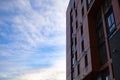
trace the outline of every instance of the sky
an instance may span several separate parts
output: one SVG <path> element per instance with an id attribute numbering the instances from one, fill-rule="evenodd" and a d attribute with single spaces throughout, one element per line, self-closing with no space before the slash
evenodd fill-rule
<path id="1" fill-rule="evenodd" d="M 66 80 L 66 10 L 69 0 L 0 0 L 0 80 Z"/>

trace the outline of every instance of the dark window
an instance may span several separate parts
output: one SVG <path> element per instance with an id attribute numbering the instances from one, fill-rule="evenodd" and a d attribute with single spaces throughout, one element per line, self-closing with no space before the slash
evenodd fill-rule
<path id="1" fill-rule="evenodd" d="M 96 80 L 102 80 L 101 74 L 100 76 L 99 74 Z"/>
<path id="2" fill-rule="evenodd" d="M 111 0 L 105 0 L 104 3 L 104 13 L 107 14 L 107 13 L 112 6 L 111 4 Z"/>
<path id="3" fill-rule="evenodd" d="M 78 27 L 78 22 L 76 20 L 76 30 Z"/>
<path id="4" fill-rule="evenodd" d="M 72 11 L 71 9 L 70 16 L 70 30 L 71 42 L 71 53 L 73 51 L 73 39 L 72 34 L 73 36 L 73 29 L 72 24 L 73 20 Z M 73 54 L 71 54 L 71 55 L 72 55 Z"/>
<path id="5" fill-rule="evenodd" d="M 75 47 L 77 44 L 77 37 L 75 37 Z"/>
<path id="6" fill-rule="evenodd" d="M 84 15 L 84 4 L 83 0 L 81 0 L 81 6 L 82 18 Z"/>
<path id="7" fill-rule="evenodd" d="M 74 7 L 75 10 L 75 1 L 73 5 Z"/>
<path id="8" fill-rule="evenodd" d="M 105 43 L 101 44 L 99 47 L 99 51 L 100 57 L 101 65 L 105 64 L 107 61 L 107 55 Z"/>
<path id="9" fill-rule="evenodd" d="M 73 39 L 74 41 L 73 32 L 73 25 L 72 27 L 73 20 L 72 11 L 71 9 L 70 16 L 70 30 L 71 34 L 70 32 L 71 40 L 71 52 L 74 52 L 73 51 Z M 73 54 L 74 53 L 72 53 L 72 54 Z"/>
<path id="10" fill-rule="evenodd" d="M 84 50 L 84 39 L 81 44 L 82 46 L 82 53 Z"/>
<path id="11" fill-rule="evenodd" d="M 103 38 L 104 34 L 103 27 L 101 24 L 100 27 L 98 31 L 98 37 L 99 39 Z"/>
<path id="12" fill-rule="evenodd" d="M 120 7 L 120 0 L 118 0 L 119 4 Z"/>
<path id="13" fill-rule="evenodd" d="M 83 25 L 81 25 L 81 37 L 83 34 Z"/>
<path id="14" fill-rule="evenodd" d="M 100 40 L 100 39 L 104 38 L 104 34 L 103 25 L 101 13 L 101 11 L 99 11 L 95 17 L 96 27 L 98 35 L 98 39 Z"/>
<path id="15" fill-rule="evenodd" d="M 70 16 L 70 21 L 71 33 L 73 33 L 73 25 L 72 27 L 73 20 L 72 11 L 71 9 Z"/>
<path id="16" fill-rule="evenodd" d="M 77 67 L 78 75 L 80 74 L 80 65 L 79 63 Z"/>
<path id="17" fill-rule="evenodd" d="M 84 3 L 83 0 L 81 0 L 81 7 L 83 8 L 84 7 Z"/>
<path id="18" fill-rule="evenodd" d="M 77 18 L 77 9 L 75 7 L 75 15 Z"/>
<path id="19" fill-rule="evenodd" d="M 88 65 L 88 62 L 87 53 L 85 56 L 85 67 L 89 66 Z"/>
<path id="20" fill-rule="evenodd" d="M 97 77 L 98 78 L 94 80 L 110 80 L 110 77 L 108 68 L 106 69 L 101 72 L 100 73 Z"/>
<path id="21" fill-rule="evenodd" d="M 105 41 L 104 32 L 102 19 L 101 12 L 100 10 L 95 17 L 97 18 L 95 19 L 96 25 L 96 29 L 98 37 L 98 46 L 100 58 L 101 64 L 102 66 L 105 62 L 106 64 L 107 58 L 107 54 L 106 50 Z"/>
<path id="22" fill-rule="evenodd" d="M 81 5 L 83 2 L 83 0 L 81 0 Z"/>
<path id="23" fill-rule="evenodd" d="M 99 45 L 104 42 L 104 32 L 102 19 L 101 12 L 99 11 L 97 15 L 94 17 L 96 17 L 95 21 L 96 23 L 96 27 L 98 38 L 98 43 Z"/>
<path id="24" fill-rule="evenodd" d="M 84 17 L 84 7 L 82 7 L 82 17 Z"/>
<path id="25" fill-rule="evenodd" d="M 76 79 L 75 78 L 75 75 L 74 68 L 73 69 L 72 76 L 72 80 Z"/>
<path id="26" fill-rule="evenodd" d="M 96 16 L 95 15 L 95 20 L 97 28 L 98 28 L 101 23 L 102 23 L 102 18 L 100 8 L 99 11 L 96 12 L 98 12 Z"/>
<path id="27" fill-rule="evenodd" d="M 102 22 L 99 26 L 98 30 L 97 28 L 98 40 L 98 45 L 101 45 L 105 40 L 103 27 Z"/>
<path id="28" fill-rule="evenodd" d="M 77 52 L 75 52 L 75 59 L 77 62 Z"/>
<path id="29" fill-rule="evenodd" d="M 112 67 L 113 77 L 115 77 L 114 73 L 113 64 L 111 64 Z"/>
<path id="30" fill-rule="evenodd" d="M 102 72 L 102 80 L 110 80 L 109 69 L 108 68 Z"/>

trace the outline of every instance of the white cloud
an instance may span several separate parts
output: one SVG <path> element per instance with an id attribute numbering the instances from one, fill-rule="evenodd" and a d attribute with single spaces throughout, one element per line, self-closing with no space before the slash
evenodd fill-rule
<path id="1" fill-rule="evenodd" d="M 10 80 L 66 80 L 66 74 L 65 70 L 66 72 L 65 68 L 66 68 L 65 64 L 64 60 L 65 62 L 65 57 L 64 59 L 60 58 L 59 60 L 56 60 L 53 66 L 46 68 L 36 69 L 28 71 L 20 75 L 13 79 Z"/>
<path id="2" fill-rule="evenodd" d="M 7 0 L 3 0 L 0 4 L 0 11 L 6 12 L 10 12 L 8 16 L 5 15 L 1 17 L 0 24 L 5 25 L 5 27 L 0 28 L 3 32 L 0 32 L 0 36 L 4 36 L 2 37 L 9 40 L 12 42 L 5 44 L 0 44 L 0 56 L 3 56 L 8 59 L 1 61 L 0 62 L 0 66 L 2 65 L 1 69 L 0 70 L 4 70 L 9 72 L 5 75 L 10 77 L 7 78 L 11 78 L 10 75 L 18 74 L 12 77 L 13 80 L 65 80 L 65 42 L 66 38 L 65 35 L 66 31 L 65 18 L 66 7 L 68 2 L 68 0 L 10 0 L 12 1 Z M 45 64 L 43 63 L 49 64 L 47 63 L 51 64 L 51 66 L 42 68 L 30 68 L 33 66 L 27 66 L 31 63 L 29 62 L 36 64 L 40 64 L 38 63 Z M 42 52 L 38 50 L 40 49 L 47 48 L 48 46 L 52 47 L 56 50 L 52 50 L 52 52 Z M 4 33 L 4 28 L 9 29 L 11 26 L 11 33 L 7 33 L 5 31 Z M 2 73 L 0 76 L 1 78 L 1 76 L 5 77 Z"/>

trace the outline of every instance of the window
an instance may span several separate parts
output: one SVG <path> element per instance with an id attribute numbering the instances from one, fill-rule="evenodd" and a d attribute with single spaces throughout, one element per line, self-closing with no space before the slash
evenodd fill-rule
<path id="1" fill-rule="evenodd" d="M 113 63 L 111 64 L 113 75 L 113 77 L 115 77 L 114 72 Z"/>
<path id="2" fill-rule="evenodd" d="M 120 0 L 118 0 L 119 4 L 120 7 Z"/>
<path id="3" fill-rule="evenodd" d="M 90 7 L 92 0 L 87 0 L 87 4 L 89 8 Z"/>
<path id="4" fill-rule="evenodd" d="M 98 12 L 96 16 L 95 15 L 95 20 L 97 28 L 101 26 L 98 25 L 102 24 L 102 19 L 101 10 L 99 9 L 100 10 L 96 12 Z"/>
<path id="5" fill-rule="evenodd" d="M 109 69 L 108 68 L 106 69 L 101 72 L 100 73 L 97 78 L 97 79 L 94 80 L 110 80 Z"/>
<path id="6" fill-rule="evenodd" d="M 75 37 L 75 47 L 77 44 L 77 37 Z"/>
<path id="7" fill-rule="evenodd" d="M 83 0 L 81 0 L 81 6 L 82 18 L 84 15 L 84 4 Z"/>
<path id="8" fill-rule="evenodd" d="M 73 69 L 72 76 L 72 80 L 75 80 L 75 73 Z"/>
<path id="9" fill-rule="evenodd" d="M 101 65 L 105 64 L 107 61 L 107 55 L 105 43 L 102 43 L 99 47 L 99 51 L 100 57 Z"/>
<path id="10" fill-rule="evenodd" d="M 87 53 L 85 56 L 85 69 L 88 65 L 88 62 Z"/>
<path id="11" fill-rule="evenodd" d="M 108 30 L 108 33 L 112 32 L 115 28 L 115 22 L 113 12 L 110 12 L 106 17 L 106 22 Z"/>
<path id="12" fill-rule="evenodd" d="M 80 74 L 80 65 L 79 63 L 77 67 L 78 75 Z"/>
<path id="13" fill-rule="evenodd" d="M 96 16 L 95 23 L 96 21 L 96 27 L 98 35 L 99 40 L 100 39 L 104 37 L 104 33 L 102 20 L 101 11 L 99 11 Z"/>
<path id="14" fill-rule="evenodd" d="M 83 9 L 84 5 L 83 0 L 81 0 L 81 6 Z"/>
<path id="15" fill-rule="evenodd" d="M 106 14 L 112 6 L 111 5 L 111 0 L 105 0 L 104 5 L 104 13 Z"/>
<path id="16" fill-rule="evenodd" d="M 72 47 L 72 51 L 74 54 L 75 49 L 75 45 L 73 43 Z"/>
<path id="17" fill-rule="evenodd" d="M 74 10 L 75 8 L 75 1 L 73 7 L 74 5 Z"/>
<path id="18" fill-rule="evenodd" d="M 105 40 L 103 27 L 103 26 L 102 22 L 99 26 L 98 30 L 97 28 L 98 41 L 98 46 L 102 44 Z"/>
<path id="19" fill-rule="evenodd" d="M 72 10 L 70 12 L 70 22 L 73 22 Z"/>
<path id="20" fill-rule="evenodd" d="M 115 24 L 114 16 L 111 3 L 111 0 L 105 0 L 104 5 L 104 10 L 105 18 L 107 29 L 108 34 L 112 33 L 115 29 L 116 25 Z"/>
<path id="21" fill-rule="evenodd" d="M 81 44 L 82 46 L 82 53 L 84 50 L 84 39 Z"/>
<path id="22" fill-rule="evenodd" d="M 75 15 L 77 18 L 77 9 L 75 7 Z"/>
<path id="23" fill-rule="evenodd" d="M 83 2 L 83 0 L 81 0 L 81 5 Z"/>
<path id="24" fill-rule="evenodd" d="M 99 40 L 104 37 L 104 34 L 103 27 L 104 26 L 100 25 L 101 26 L 98 31 L 98 36 Z"/>
<path id="25" fill-rule="evenodd" d="M 102 72 L 102 80 L 110 80 L 109 69 L 108 68 L 106 69 Z"/>
<path id="26" fill-rule="evenodd" d="M 89 5 L 90 5 L 90 4 L 92 0 L 87 0 Z"/>
<path id="27" fill-rule="evenodd" d="M 110 76 L 106 76 L 106 79 L 104 80 L 110 80 Z"/>
<path id="28" fill-rule="evenodd" d="M 70 16 L 70 21 L 71 33 L 73 33 L 73 25 L 72 27 L 73 20 L 72 11 L 71 9 Z"/>
<path id="29" fill-rule="evenodd" d="M 101 76 L 99 76 L 98 75 L 97 80 L 102 80 Z"/>
<path id="30" fill-rule="evenodd" d="M 96 27 L 97 34 L 98 38 L 98 45 L 99 53 L 101 64 L 102 65 L 106 63 L 107 61 L 107 54 L 106 50 L 105 41 L 104 32 L 102 19 L 101 12 L 100 10 L 95 17 Z"/>
<path id="31" fill-rule="evenodd" d="M 76 30 L 78 27 L 78 22 L 76 20 Z"/>
<path id="32" fill-rule="evenodd" d="M 84 15 L 84 7 L 82 7 L 82 18 Z"/>
<path id="33" fill-rule="evenodd" d="M 83 25 L 81 25 L 81 37 L 83 34 Z"/>
<path id="34" fill-rule="evenodd" d="M 77 52 L 75 52 L 75 59 L 77 62 Z"/>

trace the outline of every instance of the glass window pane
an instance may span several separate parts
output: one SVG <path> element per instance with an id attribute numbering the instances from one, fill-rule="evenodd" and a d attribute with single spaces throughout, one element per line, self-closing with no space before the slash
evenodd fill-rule
<path id="1" fill-rule="evenodd" d="M 113 25 L 114 22 L 114 16 L 112 12 L 111 17 L 111 21 Z"/>
<path id="2" fill-rule="evenodd" d="M 110 80 L 110 77 L 108 76 L 106 76 L 106 80 Z"/>
<path id="3" fill-rule="evenodd" d="M 91 0 L 88 0 L 88 4 L 90 4 Z"/>
<path id="4" fill-rule="evenodd" d="M 110 29 L 110 33 L 115 27 L 115 24 L 113 24 Z"/>
<path id="5" fill-rule="evenodd" d="M 111 23 L 110 16 L 108 16 L 107 21 L 109 29 L 112 24 Z"/>
<path id="6" fill-rule="evenodd" d="M 104 36 L 104 34 L 103 27 L 101 26 L 98 32 L 99 38 L 105 37 Z"/>
<path id="7" fill-rule="evenodd" d="M 98 80 L 102 80 L 101 76 L 100 76 L 96 79 Z"/>
<path id="8" fill-rule="evenodd" d="M 107 55 L 105 43 L 103 43 L 99 48 L 100 55 L 101 63 L 102 64 L 106 63 L 107 61 Z"/>

